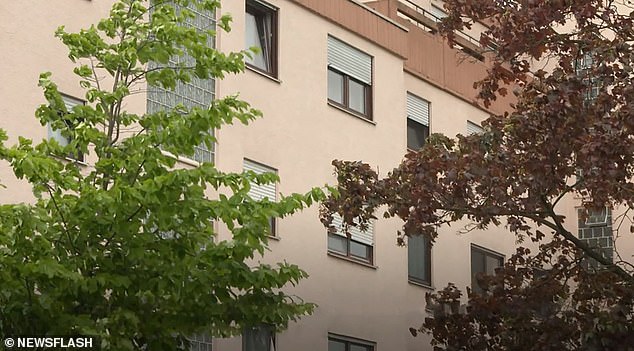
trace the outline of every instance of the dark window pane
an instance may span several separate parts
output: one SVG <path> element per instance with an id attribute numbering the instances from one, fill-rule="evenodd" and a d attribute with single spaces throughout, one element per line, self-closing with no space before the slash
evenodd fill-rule
<path id="1" fill-rule="evenodd" d="M 276 219 L 275 217 L 271 217 L 269 220 L 270 230 L 270 235 L 272 236 L 276 236 L 277 232 L 276 223 Z"/>
<path id="2" fill-rule="evenodd" d="M 485 271 L 484 260 L 484 255 L 482 251 L 476 250 L 472 248 L 471 253 L 471 270 L 472 282 L 471 286 L 474 291 L 480 291 L 479 284 L 478 286 L 476 277 L 477 277 L 478 273 L 481 273 Z"/>
<path id="3" fill-rule="evenodd" d="M 346 351 L 346 344 L 343 342 L 330 339 L 328 342 L 328 351 Z"/>
<path id="4" fill-rule="evenodd" d="M 272 326 L 266 325 L 262 325 L 254 327 L 245 328 L 243 332 L 243 351 L 272 351 L 272 342 L 274 335 L 274 331 Z"/>
<path id="5" fill-rule="evenodd" d="M 349 78 L 349 107 L 354 110 L 363 114 L 366 114 L 365 87 L 364 85 Z"/>
<path id="6" fill-rule="evenodd" d="M 344 79 L 342 75 L 338 73 L 328 69 L 328 97 L 329 99 L 338 103 L 343 104 L 343 89 Z"/>
<path id="7" fill-rule="evenodd" d="M 429 256 L 429 242 L 425 237 L 421 236 L 408 237 L 408 276 L 413 280 L 425 283 L 431 283 L 430 268 L 431 260 Z"/>
<path id="8" fill-rule="evenodd" d="M 361 345 L 355 344 L 351 344 L 349 350 L 352 351 L 368 351 L 372 350 L 371 346 Z"/>
<path id="9" fill-rule="evenodd" d="M 429 135 L 429 127 L 407 118 L 407 146 L 409 149 L 418 150 L 424 146 L 425 142 Z"/>
<path id="10" fill-rule="evenodd" d="M 350 254 L 357 257 L 362 258 L 366 260 L 370 260 L 370 253 L 371 247 L 367 245 L 359 243 L 354 241 L 350 241 Z"/>
<path id="11" fill-rule="evenodd" d="M 347 254 L 347 238 L 344 237 L 339 235 L 333 234 L 329 234 L 328 237 L 328 249 L 334 251 L 341 253 L 345 255 Z"/>

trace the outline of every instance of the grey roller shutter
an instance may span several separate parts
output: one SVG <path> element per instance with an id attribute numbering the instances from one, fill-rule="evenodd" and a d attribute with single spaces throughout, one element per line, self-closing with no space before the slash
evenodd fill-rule
<path id="1" fill-rule="evenodd" d="M 372 57 L 365 53 L 333 37 L 328 36 L 328 65 L 366 84 L 371 85 L 372 79 Z"/>
<path id="2" fill-rule="evenodd" d="M 360 227 L 350 227 L 348 228 L 351 235 L 351 239 L 358 242 L 371 246 L 373 245 L 373 238 L 374 226 L 373 222 L 369 222 L 367 230 L 363 231 L 358 228 Z M 337 214 L 336 213 L 333 217 L 332 225 L 336 228 L 335 234 L 342 236 L 346 236 L 343 230 L 343 222 L 342 217 Z"/>
<path id="3" fill-rule="evenodd" d="M 408 93 L 407 96 L 407 117 L 410 119 L 426 126 L 429 126 L 430 106 L 429 102 L 418 97 L 412 94 Z"/>
<path id="4" fill-rule="evenodd" d="M 469 121 L 467 121 L 467 135 L 475 134 L 479 134 L 484 132 L 484 129 L 479 125 L 473 122 Z"/>
<path id="5" fill-rule="evenodd" d="M 267 198 L 271 201 L 276 201 L 276 185 L 277 184 L 273 183 L 259 185 L 257 184 L 251 184 L 250 190 L 248 194 L 251 198 L 257 201 L 264 200 L 262 199 Z M 245 159 L 243 165 L 244 171 L 252 171 L 257 174 L 261 174 L 269 172 L 271 173 L 275 173 L 277 172 L 273 169 L 265 166 Z"/>

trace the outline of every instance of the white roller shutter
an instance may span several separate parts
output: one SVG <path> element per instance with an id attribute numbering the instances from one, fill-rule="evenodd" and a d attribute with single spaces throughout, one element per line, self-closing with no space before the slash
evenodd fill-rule
<path id="1" fill-rule="evenodd" d="M 479 134 L 484 132 L 484 129 L 479 125 L 473 122 L 469 121 L 467 121 L 467 135 L 475 134 Z"/>
<path id="2" fill-rule="evenodd" d="M 366 84 L 371 85 L 372 81 L 372 57 L 365 53 L 333 37 L 328 36 L 328 65 Z"/>
<path id="3" fill-rule="evenodd" d="M 374 230 L 373 226 L 373 222 L 369 222 L 367 230 L 363 231 L 360 230 L 359 227 L 353 227 L 351 226 L 348 228 L 351 235 L 351 239 L 358 242 L 371 246 L 373 246 L 373 234 Z M 337 214 L 334 214 L 332 224 L 336 229 L 335 234 L 346 237 L 346 235 L 343 230 L 343 221 L 342 217 Z"/>
<path id="4" fill-rule="evenodd" d="M 261 184 L 263 185 L 251 184 L 250 190 L 248 194 L 251 198 L 257 201 L 267 198 L 271 201 L 276 201 L 276 183 L 270 183 L 268 184 Z M 257 174 L 270 173 L 276 173 L 276 170 L 254 162 L 245 159 L 243 165 L 244 171 L 252 171 Z"/>
<path id="5" fill-rule="evenodd" d="M 426 126 L 429 126 L 430 108 L 430 103 L 410 93 L 407 93 L 407 117 L 410 119 Z"/>
<path id="6" fill-rule="evenodd" d="M 62 94 L 62 98 L 64 102 L 65 106 L 68 111 L 68 112 L 72 112 L 72 108 L 77 105 L 83 105 L 84 103 L 83 101 L 69 96 L 63 95 Z"/>

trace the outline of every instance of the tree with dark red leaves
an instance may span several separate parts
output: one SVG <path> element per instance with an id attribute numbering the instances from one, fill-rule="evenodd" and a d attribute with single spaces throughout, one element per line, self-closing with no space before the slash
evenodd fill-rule
<path id="1" fill-rule="evenodd" d="M 465 295 L 452 285 L 427 297 L 434 314 L 410 332 L 430 334 L 436 350 L 634 350 L 634 266 L 627 262 L 633 253 L 616 254 L 613 261 L 574 235 L 574 220 L 563 216 L 561 210 L 567 204 L 583 205 L 589 211 L 598 208 L 618 209 L 624 220 L 634 205 L 634 49 L 634 12 L 628 1 L 571 0 L 447 0 L 444 5 L 449 14 L 440 27 L 451 43 L 455 31 L 469 28 L 475 23 L 484 23 L 487 29 L 481 35 L 481 46 L 497 48 L 488 57 L 490 67 L 486 78 L 474 84 L 484 105 L 489 106 L 499 95 L 516 94 L 516 102 L 505 115 L 493 115 L 483 123 L 485 133 L 451 138 L 434 133 L 421 150 L 408 153 L 402 163 L 383 179 L 370 166 L 359 162 L 334 161 L 340 195 L 325 202 L 322 209 L 322 221 L 329 226 L 332 213 L 339 213 L 347 224 L 365 223 L 374 218 L 379 206 L 387 206 L 384 217 L 400 217 L 405 223 L 397 237 L 401 245 L 405 236 L 421 235 L 436 241 L 438 227 L 461 220 L 469 220 L 480 229 L 502 225 L 517 236 L 520 242 L 528 238 L 538 250 L 518 247 L 516 252 L 494 276 L 481 277 L 482 292 L 476 293 L 468 289 Z"/>

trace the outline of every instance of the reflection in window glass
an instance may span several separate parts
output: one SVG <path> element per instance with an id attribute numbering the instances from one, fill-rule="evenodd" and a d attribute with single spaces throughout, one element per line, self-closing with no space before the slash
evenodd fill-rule
<path id="1" fill-rule="evenodd" d="M 343 76 L 340 74 L 331 70 L 328 70 L 328 98 L 333 101 L 338 103 L 343 104 Z"/>
<path id="2" fill-rule="evenodd" d="M 365 259 L 369 259 L 369 247 L 366 245 L 361 244 L 354 241 L 350 241 L 350 254 L 354 256 L 360 257 Z"/>
<path id="3" fill-rule="evenodd" d="M 411 280 L 422 283 L 431 284 L 431 262 L 429 240 L 423 236 L 410 236 L 408 239 L 408 276 Z"/>
<path id="4" fill-rule="evenodd" d="M 346 344 L 342 342 L 330 339 L 328 343 L 328 351 L 346 351 Z"/>
<path id="5" fill-rule="evenodd" d="M 256 18 L 253 14 L 246 12 L 246 47 L 251 48 L 253 47 L 258 48 L 258 52 L 256 53 L 251 52 L 252 58 L 244 57 L 246 62 L 262 69 L 266 70 L 267 68 L 265 63 L 263 47 L 260 39 L 261 35 L 258 31 L 256 22 Z"/>
<path id="6" fill-rule="evenodd" d="M 354 110 L 364 114 L 366 113 L 365 108 L 365 86 L 353 80 L 349 80 L 349 107 Z"/>
<path id="7" fill-rule="evenodd" d="M 347 238 L 337 235 L 333 234 L 329 234 L 328 239 L 328 249 L 334 251 L 344 254 L 348 253 L 347 252 Z"/>

